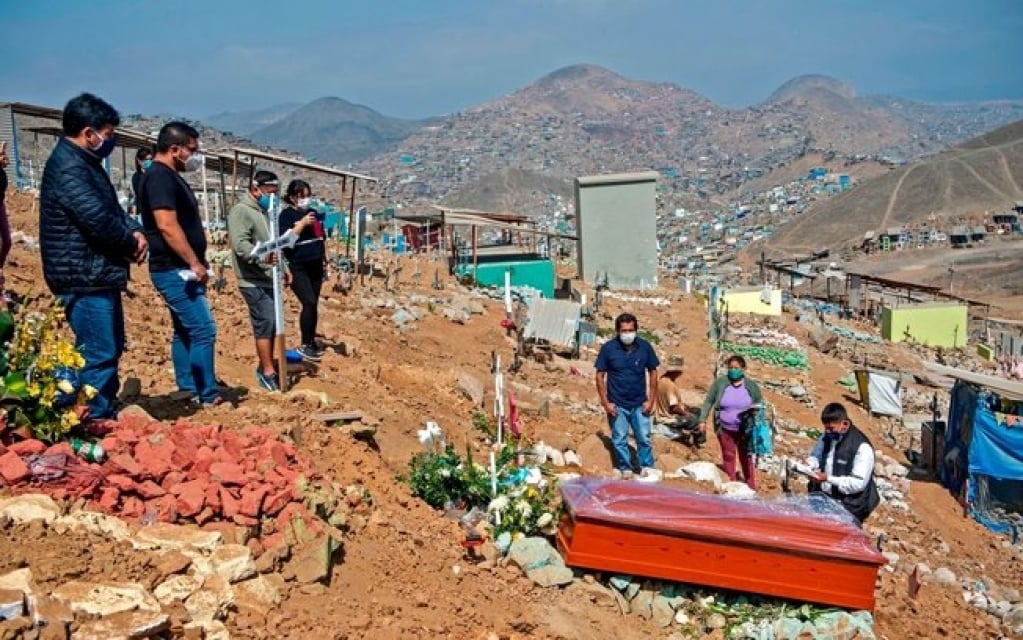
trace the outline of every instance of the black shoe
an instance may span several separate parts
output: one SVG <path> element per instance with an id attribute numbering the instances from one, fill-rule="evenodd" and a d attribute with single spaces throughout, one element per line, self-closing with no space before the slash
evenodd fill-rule
<path id="1" fill-rule="evenodd" d="M 302 345 L 295 350 L 301 355 L 303 359 L 312 362 L 320 362 L 322 359 L 322 352 L 314 345 Z"/>

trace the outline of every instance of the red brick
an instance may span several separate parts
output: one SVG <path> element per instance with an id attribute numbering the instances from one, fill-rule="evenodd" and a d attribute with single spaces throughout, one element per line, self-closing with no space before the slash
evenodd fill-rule
<path id="1" fill-rule="evenodd" d="M 185 481 L 186 477 L 185 473 L 178 471 L 172 471 L 166 475 L 160 483 L 162 488 L 171 493 L 174 487 Z"/>
<path id="2" fill-rule="evenodd" d="M 226 454 L 233 460 L 239 460 L 243 458 L 243 447 L 240 441 L 238 434 L 234 432 L 229 431 L 223 433 L 221 437 L 222 442 L 221 447 Z"/>
<path id="3" fill-rule="evenodd" d="M 129 445 L 133 445 L 138 443 L 140 439 L 139 435 L 134 429 L 122 428 L 115 431 L 111 436 L 116 438 L 122 442 Z"/>
<path id="4" fill-rule="evenodd" d="M 138 477 L 142 472 L 141 468 L 134 458 L 126 453 L 120 453 L 109 457 L 110 466 L 130 476 Z"/>
<path id="5" fill-rule="evenodd" d="M 209 447 L 204 445 L 198 448 L 196 451 L 192 465 L 192 470 L 201 471 L 208 471 L 216 458 L 214 451 Z"/>
<path id="6" fill-rule="evenodd" d="M 148 479 L 137 486 L 136 491 L 143 499 L 151 499 L 161 497 L 167 494 L 167 491 L 153 481 Z"/>
<path id="7" fill-rule="evenodd" d="M 214 484 L 207 485 L 206 496 L 206 503 L 209 508 L 213 509 L 216 513 L 220 513 L 222 511 L 223 505 L 220 494 L 220 487 Z"/>
<path id="8" fill-rule="evenodd" d="M 138 519 L 144 514 L 145 504 L 141 499 L 133 496 L 129 496 L 124 499 L 120 512 L 123 517 L 131 519 Z"/>
<path id="9" fill-rule="evenodd" d="M 229 522 L 219 520 L 215 520 L 200 526 L 204 531 L 215 531 L 220 533 L 225 543 L 239 543 L 245 540 L 240 534 L 239 528 Z"/>
<path id="10" fill-rule="evenodd" d="M 173 496 L 167 495 L 149 502 L 147 508 L 155 508 L 157 520 L 161 522 L 174 523 L 177 519 L 177 499 Z"/>
<path id="11" fill-rule="evenodd" d="M 293 491 L 289 486 L 276 493 L 269 495 L 264 502 L 263 509 L 264 513 L 271 516 L 276 516 L 293 498 Z"/>
<path id="12" fill-rule="evenodd" d="M 205 506 L 201 512 L 194 517 L 195 522 L 200 526 L 210 521 L 215 517 L 216 513 L 210 506 Z"/>
<path id="13" fill-rule="evenodd" d="M 276 472 L 286 480 L 289 485 L 295 482 L 296 479 L 301 475 L 300 471 L 293 468 L 287 467 L 282 467 L 275 470 Z"/>
<path id="14" fill-rule="evenodd" d="M 104 489 L 99 500 L 99 504 L 100 508 L 109 513 L 115 512 L 120 498 L 120 491 L 115 487 L 109 486 Z"/>
<path id="15" fill-rule="evenodd" d="M 265 445 L 266 450 L 266 455 L 276 464 L 281 467 L 287 466 L 289 463 L 289 457 L 282 443 L 278 442 L 272 442 Z"/>
<path id="16" fill-rule="evenodd" d="M 240 506 L 240 501 L 232 495 L 230 491 L 223 487 L 221 487 L 219 492 L 222 505 L 222 512 L 225 518 L 232 518 L 239 514 Z"/>
<path id="17" fill-rule="evenodd" d="M 207 485 L 200 481 L 189 481 L 179 485 L 180 490 L 178 494 L 176 505 L 178 514 L 184 517 L 192 517 L 199 513 L 203 508 L 205 501 L 205 493 Z"/>
<path id="18" fill-rule="evenodd" d="M 100 440 L 99 444 L 101 445 L 108 455 L 123 453 L 130 455 L 131 453 L 131 447 L 122 440 L 112 435 Z"/>
<path id="19" fill-rule="evenodd" d="M 65 455 L 70 457 L 75 455 L 74 452 L 69 443 L 63 441 L 52 445 L 45 450 L 44 455 L 50 456 L 53 455 Z M 108 455 L 110 454 L 110 450 L 104 448 Z"/>
<path id="20" fill-rule="evenodd" d="M 34 439 L 29 439 L 16 442 L 8 446 L 8 450 L 13 452 L 21 456 L 29 456 L 43 453 L 47 447 L 42 441 Z"/>
<path id="21" fill-rule="evenodd" d="M 7 448 L 1 442 L 0 445 L 0 456 L 1 456 L 6 453 L 7 453 Z"/>
<path id="22" fill-rule="evenodd" d="M 240 514 L 238 514 L 232 517 L 232 521 L 241 526 L 248 527 L 253 527 L 259 524 L 259 520 L 256 518 L 247 516 Z"/>
<path id="23" fill-rule="evenodd" d="M 28 478 L 31 474 L 30 470 L 24 461 L 13 451 L 9 451 L 0 457 L 0 476 L 6 481 L 8 485 L 14 485 Z"/>
<path id="24" fill-rule="evenodd" d="M 243 490 L 239 510 L 242 515 L 253 517 L 259 517 L 263 503 L 268 491 L 264 485 L 251 490 Z"/>
<path id="25" fill-rule="evenodd" d="M 142 471 L 142 475 L 159 481 L 173 469 L 172 457 L 174 452 L 174 445 L 171 441 L 163 439 L 163 435 L 154 435 L 140 441 L 135 449 L 134 456 Z"/>
<path id="26" fill-rule="evenodd" d="M 264 475 L 263 480 L 266 484 L 271 486 L 275 489 L 282 489 L 288 486 L 289 484 L 283 477 L 275 471 L 271 470 Z"/>
<path id="27" fill-rule="evenodd" d="M 135 490 L 136 484 L 132 478 L 126 475 L 120 474 L 112 474 L 106 476 L 106 482 L 112 486 L 123 492 L 130 492 Z"/>
<path id="28" fill-rule="evenodd" d="M 213 480 L 219 483 L 230 486 L 232 485 L 237 486 L 243 485 L 248 481 L 242 469 L 239 465 L 226 462 L 216 462 L 211 465 L 209 470 Z"/>

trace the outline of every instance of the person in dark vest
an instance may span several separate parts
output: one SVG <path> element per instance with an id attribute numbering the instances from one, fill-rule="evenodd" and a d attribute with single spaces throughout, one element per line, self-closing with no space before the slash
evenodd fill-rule
<path id="1" fill-rule="evenodd" d="M 875 457 L 874 448 L 868 439 L 852 422 L 844 406 L 839 403 L 830 403 L 822 410 L 821 421 L 825 431 L 814 447 L 807 461 L 809 466 L 817 472 L 811 477 L 809 488 L 810 492 L 823 492 L 839 502 L 862 524 L 879 504 L 880 499 L 873 476 Z"/>

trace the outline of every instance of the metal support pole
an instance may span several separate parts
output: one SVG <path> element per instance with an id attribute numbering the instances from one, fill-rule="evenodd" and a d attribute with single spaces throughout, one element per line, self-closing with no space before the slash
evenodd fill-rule
<path id="1" fill-rule="evenodd" d="M 272 269 L 276 334 L 275 346 L 279 375 L 280 390 L 285 393 L 288 389 L 288 367 L 286 355 L 286 341 L 284 315 L 283 271 L 283 257 L 281 248 L 278 246 L 275 250 L 275 261 Z M 280 199 L 279 195 L 271 196 L 270 217 L 270 236 L 275 242 L 279 237 L 279 231 Z"/>
<path id="2" fill-rule="evenodd" d="M 239 161 L 238 152 L 234 150 L 234 160 L 232 170 L 232 199 L 231 203 L 232 207 L 236 203 L 237 199 L 238 175 L 238 165 Z"/>

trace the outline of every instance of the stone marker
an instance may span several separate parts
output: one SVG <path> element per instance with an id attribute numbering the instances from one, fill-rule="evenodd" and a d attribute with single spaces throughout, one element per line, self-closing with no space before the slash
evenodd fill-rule
<path id="1" fill-rule="evenodd" d="M 131 611 L 119 613 L 96 620 L 86 622 L 79 627 L 74 634 L 75 640 L 140 640 L 160 636 L 170 630 L 170 619 L 168 615 L 160 612 Z"/>
<path id="2" fill-rule="evenodd" d="M 54 500 L 45 494 L 25 494 L 0 500 L 0 515 L 6 516 L 16 523 L 26 523 L 35 521 L 52 522 L 60 516 L 60 508 Z"/>
<path id="3" fill-rule="evenodd" d="M 76 613 L 104 616 L 108 616 L 122 612 L 139 610 L 154 612 L 160 612 L 160 603 L 139 583 L 94 583 L 78 581 L 73 581 L 64 584 L 53 591 L 52 597 L 64 602 Z"/>

